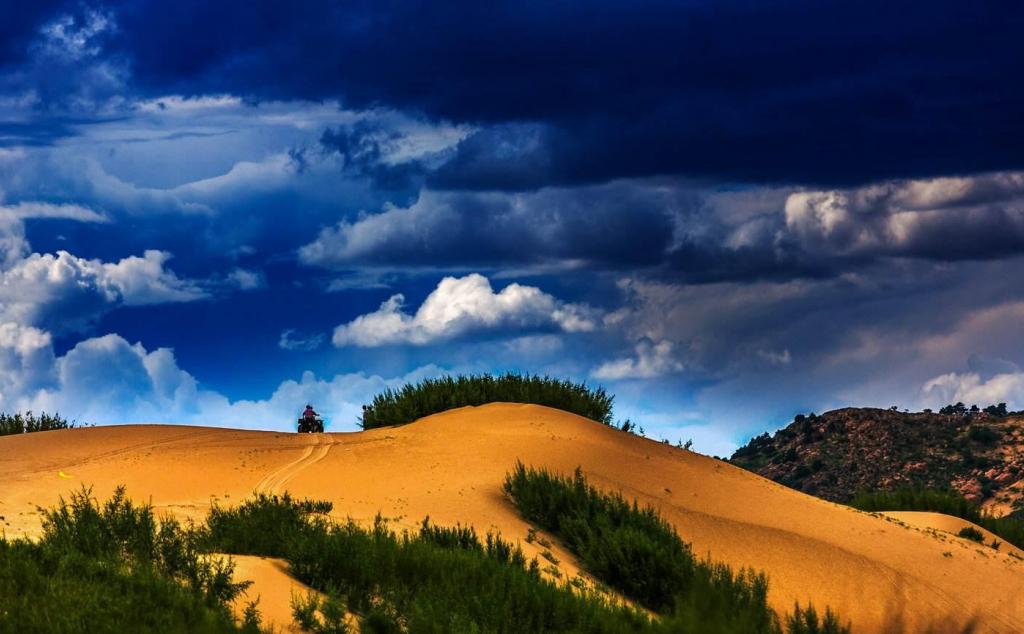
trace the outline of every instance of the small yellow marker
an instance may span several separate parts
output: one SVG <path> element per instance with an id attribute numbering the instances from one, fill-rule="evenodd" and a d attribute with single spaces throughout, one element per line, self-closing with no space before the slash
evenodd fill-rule
<path id="1" fill-rule="evenodd" d="M 65 479 L 71 479 L 74 477 L 72 476 L 67 474 L 62 471 L 59 471 L 58 474 L 59 477 Z"/>

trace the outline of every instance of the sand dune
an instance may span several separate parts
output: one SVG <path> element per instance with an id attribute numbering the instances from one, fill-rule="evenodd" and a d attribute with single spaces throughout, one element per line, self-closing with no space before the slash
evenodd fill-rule
<path id="1" fill-rule="evenodd" d="M 246 604 L 252 601 L 256 601 L 264 625 L 270 625 L 275 631 L 291 633 L 303 631 L 293 623 L 291 615 L 291 600 L 293 594 L 304 596 L 313 591 L 307 586 L 289 576 L 287 562 L 279 559 L 250 556 L 235 556 L 231 556 L 235 563 L 235 577 L 239 580 L 247 580 L 253 582 L 245 592 L 236 599 L 232 607 L 237 618 L 241 620 Z"/>
<path id="2" fill-rule="evenodd" d="M 525 538 L 528 527 L 502 495 L 501 481 L 516 460 L 568 473 L 579 465 L 594 484 L 658 507 L 696 551 L 733 564 L 766 570 L 770 577 L 772 603 L 785 611 L 797 600 L 835 608 L 861 632 L 882 631 L 898 620 L 909 633 L 977 617 L 980 631 L 1021 632 L 1024 619 L 1024 563 L 1007 553 L 911 526 L 813 498 L 721 462 L 621 432 L 560 411 L 530 405 L 495 404 L 446 412 L 406 426 L 355 433 L 306 435 L 159 425 L 104 427 L 0 438 L 0 513 L 8 535 L 37 534 L 40 525 L 34 507 L 52 505 L 59 495 L 83 484 L 93 485 L 96 496 L 108 495 L 118 483 L 126 485 L 130 494 L 176 516 L 202 518 L 211 503 L 232 504 L 259 490 L 333 500 L 337 516 L 369 521 L 378 511 L 411 529 L 427 514 L 438 524 L 472 524 L 481 532 L 496 530 L 512 540 Z M 571 556 L 555 547 L 564 573 L 575 574 Z M 522 544 L 528 556 L 538 552 L 533 545 Z"/>
<path id="3" fill-rule="evenodd" d="M 980 532 L 984 539 L 985 544 L 999 543 L 999 551 L 1014 555 L 1024 560 L 1024 550 L 1007 543 L 1001 538 L 982 527 L 967 520 L 953 516 L 933 512 L 900 511 L 896 512 L 885 512 L 884 515 L 919 529 L 937 531 L 955 536 L 962 528 L 971 527 Z"/>

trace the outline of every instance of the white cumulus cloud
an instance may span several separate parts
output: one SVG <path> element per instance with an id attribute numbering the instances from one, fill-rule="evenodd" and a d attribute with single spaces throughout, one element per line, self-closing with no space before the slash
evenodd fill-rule
<path id="1" fill-rule="evenodd" d="M 1004 402 L 1012 405 L 1024 402 L 1024 372 L 1017 371 L 997 374 L 987 378 L 977 372 L 949 373 L 934 377 L 925 383 L 922 390 L 925 400 L 935 406 L 959 402 L 967 404 L 977 404 L 983 407 Z"/>
<path id="2" fill-rule="evenodd" d="M 146 422 L 192 424 L 286 431 L 294 429 L 295 418 L 305 403 L 313 403 L 328 419 L 331 430 L 356 430 L 362 406 L 378 392 L 445 373 L 434 365 L 423 366 L 404 375 L 390 378 L 360 373 L 341 374 L 325 380 L 305 371 L 299 380 L 284 380 L 264 399 L 234 401 L 215 391 L 203 389 L 195 377 L 180 367 L 171 348 L 146 349 L 141 343 L 132 343 L 113 333 L 83 340 L 62 356 L 54 356 L 50 333 L 34 327 L 0 323 L 0 408 L 6 411 L 52 411 L 82 423 L 105 424 Z"/>
<path id="3" fill-rule="evenodd" d="M 460 277 L 444 277 L 413 315 L 404 310 L 404 295 L 397 294 L 385 301 L 377 311 L 363 315 L 336 328 L 333 335 L 333 344 L 339 347 L 351 345 L 365 347 L 404 343 L 422 345 L 476 331 L 506 329 L 524 330 L 553 328 L 567 332 L 587 332 L 597 328 L 597 311 L 586 305 L 565 303 L 537 288 L 513 283 L 496 293 L 487 278 L 477 273 Z"/>
<path id="4" fill-rule="evenodd" d="M 76 327 L 117 306 L 193 301 L 207 296 L 203 290 L 193 282 L 179 278 L 165 266 L 170 256 L 167 252 L 148 250 L 141 256 L 130 256 L 113 263 L 81 258 L 64 251 L 53 254 L 33 254 L 0 271 L 0 319 L 29 325 L 44 326 L 59 323 L 68 328 Z"/>
<path id="5" fill-rule="evenodd" d="M 52 383 L 56 374 L 50 333 L 31 327 L 9 322 L 0 324 L 0 410 L 13 412 L 16 399 L 20 396 Z"/>
<path id="6" fill-rule="evenodd" d="M 130 256 L 122 259 L 116 263 L 103 263 L 98 265 L 103 268 L 100 276 L 108 279 L 119 291 L 125 305 L 138 305 L 175 302 L 192 301 L 206 297 L 206 293 L 193 282 L 181 279 L 164 267 L 171 256 L 168 252 L 147 249 L 142 257 Z M 90 260 L 91 266 L 95 267 L 98 263 Z"/>
<path id="7" fill-rule="evenodd" d="M 677 358 L 674 344 L 667 340 L 661 340 L 656 343 L 644 337 L 635 345 L 635 356 L 616 359 L 602 364 L 592 372 L 592 377 L 603 380 L 642 379 L 653 378 L 683 370 L 685 365 Z"/>

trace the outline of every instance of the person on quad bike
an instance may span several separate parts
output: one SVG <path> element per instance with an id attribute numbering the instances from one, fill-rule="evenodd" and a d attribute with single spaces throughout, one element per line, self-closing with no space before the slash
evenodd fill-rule
<path id="1" fill-rule="evenodd" d="M 322 433 L 324 429 L 322 418 L 318 415 L 310 404 L 307 404 L 303 413 L 298 422 L 298 431 L 301 433 Z"/>

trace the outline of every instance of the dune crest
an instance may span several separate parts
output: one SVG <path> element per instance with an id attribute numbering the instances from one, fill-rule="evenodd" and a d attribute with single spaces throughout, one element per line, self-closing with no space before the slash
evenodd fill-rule
<path id="1" fill-rule="evenodd" d="M 435 524 L 472 524 L 479 532 L 496 531 L 512 541 L 521 540 L 527 556 L 538 555 L 540 547 L 525 543 L 528 526 L 502 494 L 501 482 L 516 460 L 568 474 L 579 465 L 591 483 L 657 507 L 699 555 L 768 572 L 771 600 L 776 609 L 788 612 L 796 600 L 834 608 L 860 632 L 881 631 L 898 620 L 908 632 L 977 617 L 980 631 L 1016 632 L 1024 620 L 1024 563 L 1004 549 L 997 551 L 957 539 L 940 539 L 935 534 L 805 495 L 720 461 L 628 434 L 562 411 L 531 405 L 499 403 L 436 414 L 406 426 L 361 432 L 306 435 L 164 425 L 136 425 L 66 430 L 0 438 L 0 512 L 7 535 L 36 535 L 40 528 L 36 507 L 53 505 L 61 495 L 85 483 L 101 498 L 123 483 L 131 495 L 177 517 L 201 519 L 212 503 L 231 505 L 258 491 L 332 500 L 336 517 L 369 521 L 379 512 L 399 526 L 413 528 L 428 514 Z M 571 555 L 554 545 L 564 574 L 577 573 Z"/>

